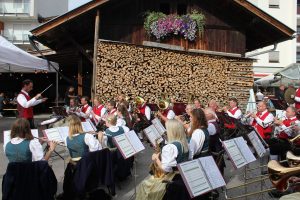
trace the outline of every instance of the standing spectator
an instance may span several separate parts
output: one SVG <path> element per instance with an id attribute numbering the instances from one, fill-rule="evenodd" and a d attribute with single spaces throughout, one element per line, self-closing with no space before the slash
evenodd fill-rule
<path id="1" fill-rule="evenodd" d="M 264 98 L 264 96 L 260 89 L 259 88 L 256 94 L 256 97 L 257 101 L 262 101 Z"/>
<path id="2" fill-rule="evenodd" d="M 74 99 L 78 97 L 76 96 L 75 92 L 75 88 L 72 86 L 70 86 L 66 92 L 65 95 L 65 105 L 70 106 L 70 99 Z"/>
<path id="3" fill-rule="evenodd" d="M 3 117 L 2 112 L 3 112 L 4 98 L 4 94 L 2 91 L 0 94 L 0 117 Z"/>
<path id="4" fill-rule="evenodd" d="M 275 92 L 275 96 L 278 100 L 283 101 L 284 101 L 285 86 L 284 85 L 280 85 L 279 88 L 280 89 Z"/>

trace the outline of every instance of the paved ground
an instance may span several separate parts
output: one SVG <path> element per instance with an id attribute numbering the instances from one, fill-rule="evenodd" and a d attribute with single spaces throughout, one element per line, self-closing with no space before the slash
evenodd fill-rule
<path id="1" fill-rule="evenodd" d="M 145 144 L 146 148 L 143 152 L 139 153 L 136 160 L 137 161 L 136 168 L 137 173 L 136 180 L 137 184 L 141 182 L 144 178 L 148 176 L 148 168 L 151 161 L 151 157 L 152 151 L 148 144 Z M 2 184 L 2 178 L 4 173 L 5 173 L 8 161 L 3 152 L 3 130 L 11 129 L 9 128 L 15 119 L 13 118 L 0 118 L 0 162 L 0 181 Z M 230 186 L 242 184 L 244 180 L 243 176 L 244 172 L 244 168 L 237 170 L 233 168 L 231 163 L 227 159 L 226 161 L 227 167 L 225 173 L 225 179 L 226 183 Z M 117 184 L 117 196 L 113 199 L 124 200 L 129 200 L 134 193 L 134 175 L 125 181 Z M 58 181 L 58 194 L 62 192 L 62 187 L 64 170 L 66 166 L 67 162 L 57 157 L 54 157 L 48 161 L 52 167 L 55 173 L 56 177 Z M 240 195 L 247 191 L 243 188 L 238 188 L 228 192 L 228 197 Z M 247 188 L 248 192 L 260 191 L 261 185 L 259 181 L 258 183 L 254 184 Z M 261 196 L 257 195 L 255 196 L 249 197 L 246 199 L 272 199 L 266 194 Z M 61 147 L 56 150 L 67 160 L 68 156 L 67 151 Z M 40 123 L 43 120 L 47 119 L 47 115 L 41 115 L 36 117 L 36 124 Z M 220 199 L 225 199 L 225 194 L 224 190 L 219 189 L 220 195 Z M 254 170 L 256 171 L 251 172 L 250 176 L 258 175 L 258 170 Z M 258 166 L 259 162 L 258 161 L 251 164 L 250 167 Z M 270 183 L 267 178 L 266 184 L 269 188 Z M 2 200 L 2 192 L 0 192 L 0 197 Z"/>

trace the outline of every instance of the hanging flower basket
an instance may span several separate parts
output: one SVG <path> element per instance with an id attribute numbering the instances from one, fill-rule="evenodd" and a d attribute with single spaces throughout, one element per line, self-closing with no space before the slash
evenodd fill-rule
<path id="1" fill-rule="evenodd" d="M 190 14 L 180 16 L 176 15 L 166 15 L 160 12 L 147 12 L 145 20 L 144 27 L 148 34 L 154 36 L 158 40 L 163 39 L 172 35 L 176 35 L 183 36 L 186 40 L 193 41 L 197 38 L 196 37 L 202 34 L 204 30 L 205 16 L 197 11 L 192 11 L 192 13 Z"/>

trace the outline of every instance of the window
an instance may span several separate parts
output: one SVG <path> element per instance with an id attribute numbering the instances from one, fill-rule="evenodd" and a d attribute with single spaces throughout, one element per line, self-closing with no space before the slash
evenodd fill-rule
<path id="1" fill-rule="evenodd" d="M 185 4 L 178 4 L 177 7 L 177 14 L 179 15 L 183 15 L 187 14 L 187 5 Z"/>
<path id="2" fill-rule="evenodd" d="M 269 8 L 279 8 L 280 2 L 280 0 L 269 0 Z"/>
<path id="3" fill-rule="evenodd" d="M 269 62 L 272 63 L 279 63 L 279 51 L 271 51 L 273 52 L 269 52 Z"/>
<path id="4" fill-rule="evenodd" d="M 168 3 L 161 3 L 160 6 L 159 10 L 160 8 L 160 12 L 165 13 L 163 14 L 169 15 L 171 10 L 170 8 L 170 4 Z"/>
<path id="5" fill-rule="evenodd" d="M 28 35 L 30 34 L 29 31 L 31 29 L 31 25 L 29 24 L 13 24 L 13 31 L 12 40 L 16 42 L 19 42 L 28 41 Z"/>

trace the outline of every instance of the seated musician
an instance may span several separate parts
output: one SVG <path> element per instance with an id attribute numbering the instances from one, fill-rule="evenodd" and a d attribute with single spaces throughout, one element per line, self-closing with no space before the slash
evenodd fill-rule
<path id="1" fill-rule="evenodd" d="M 288 128 L 293 124 L 296 123 L 300 123 L 296 116 L 296 108 L 291 106 L 286 109 L 286 117 L 288 118 L 282 121 L 275 118 L 274 124 L 283 131 L 280 132 L 280 133 L 273 138 L 271 138 L 269 142 L 270 152 L 270 159 L 273 160 L 278 160 L 278 156 L 281 156 L 281 160 L 284 160 L 287 151 L 290 150 L 290 144 L 288 140 L 289 139 L 290 139 L 294 136 L 292 128 Z"/>
<path id="2" fill-rule="evenodd" d="M 229 99 L 229 109 L 225 106 L 223 109 L 228 115 L 229 116 L 236 119 L 240 119 L 242 117 L 242 113 L 240 109 L 238 107 L 238 101 L 235 97 Z"/>
<path id="3" fill-rule="evenodd" d="M 105 115 L 107 111 L 107 110 L 104 105 L 101 104 L 101 100 L 100 97 L 95 97 L 94 100 L 94 106 L 91 113 L 91 118 L 93 122 L 97 125 L 100 121 Z"/>
<path id="4" fill-rule="evenodd" d="M 128 111 L 126 106 L 123 104 L 119 104 L 117 107 L 117 126 L 126 126 L 130 129 L 132 129 L 132 120 L 130 115 Z"/>
<path id="5" fill-rule="evenodd" d="M 173 110 L 172 109 L 171 103 L 170 105 L 169 103 L 165 101 L 162 101 L 158 103 L 161 104 L 161 103 L 165 104 L 165 105 L 161 107 L 165 107 L 164 110 L 162 110 L 158 111 L 157 116 L 163 121 L 161 122 L 166 122 L 167 120 L 174 119 L 176 115 L 175 114 Z"/>
<path id="6" fill-rule="evenodd" d="M 117 106 L 121 104 L 125 105 L 129 113 L 130 111 L 131 113 L 131 107 L 127 100 L 126 99 L 126 98 L 124 94 L 120 94 L 119 96 L 118 94 L 117 100 L 116 107 L 119 107 Z"/>
<path id="7" fill-rule="evenodd" d="M 149 124 L 151 117 L 151 110 L 149 106 L 147 106 L 146 102 L 143 98 L 139 97 L 136 97 L 135 99 L 135 103 L 137 107 L 133 112 L 133 119 L 134 123 L 133 128 L 138 135 L 141 140 L 144 138 L 142 130 L 149 126 Z"/>
<path id="8" fill-rule="evenodd" d="M 188 160 L 189 151 L 184 128 L 182 124 L 176 120 L 168 120 L 166 123 L 167 136 L 168 140 L 168 144 L 163 147 L 160 153 L 154 153 L 152 156 L 152 160 L 157 171 L 161 171 L 161 174 L 154 174 L 145 180 L 138 186 L 136 199 L 163 199 L 166 189 L 166 184 L 161 181 L 164 180 L 171 181 L 176 174 L 175 172 L 177 171 L 176 166 L 178 164 L 184 162 Z"/>
<path id="9" fill-rule="evenodd" d="M 212 111 L 217 112 L 219 108 L 218 104 L 216 100 L 213 99 L 208 102 L 208 106 Z"/>
<path id="10" fill-rule="evenodd" d="M 204 111 L 201 109 L 196 109 L 192 110 L 190 118 L 191 122 L 191 127 L 189 131 L 188 129 L 188 138 L 190 139 L 189 144 L 189 148 L 190 152 L 189 159 L 195 159 L 201 157 L 210 155 L 209 154 L 209 133 L 207 129 L 208 125 Z"/>
<path id="11" fill-rule="evenodd" d="M 87 96 L 83 96 L 81 99 L 81 102 L 82 106 L 76 113 L 76 115 L 80 117 L 81 121 L 86 121 L 86 119 L 89 119 L 91 114 L 92 108 L 88 103 L 89 103 L 89 98 Z"/>
<path id="12" fill-rule="evenodd" d="M 26 119 L 20 118 L 13 123 L 11 130 L 11 139 L 8 143 L 4 144 L 4 150 L 5 154 L 9 161 L 10 162 L 29 162 L 43 160 L 48 160 L 50 157 L 52 152 L 54 151 L 57 144 L 54 142 L 49 142 L 49 148 L 46 154 L 44 155 L 43 149 L 41 144 L 40 144 L 39 140 L 34 138 L 31 132 L 30 125 L 29 123 Z"/>
<path id="13" fill-rule="evenodd" d="M 193 104 L 188 104 L 185 109 L 186 113 L 180 116 L 177 116 L 174 118 L 181 122 L 184 126 L 186 130 L 190 128 L 190 118 L 192 110 L 196 109 L 195 108 L 195 105 Z"/>
<path id="14" fill-rule="evenodd" d="M 112 100 L 110 100 L 107 104 L 107 116 L 112 114 L 116 116 L 117 115 L 116 102 Z"/>
<path id="15" fill-rule="evenodd" d="M 69 104 L 70 105 L 66 107 L 66 113 L 69 115 L 75 113 L 78 108 L 77 102 L 76 99 L 72 98 L 71 97 Z"/>
<path id="16" fill-rule="evenodd" d="M 69 125 L 69 133 L 68 137 L 65 138 L 65 143 L 69 151 L 71 157 L 73 161 L 75 161 L 80 158 L 85 154 L 89 152 L 93 152 L 102 149 L 102 146 L 100 142 L 103 139 L 99 136 L 103 136 L 99 133 L 98 134 L 98 139 L 95 138 L 92 134 L 83 132 L 82 126 L 80 118 L 75 115 L 72 115 L 68 118 L 70 118 Z"/>
<path id="17" fill-rule="evenodd" d="M 251 117 L 250 123 L 257 131 L 264 140 L 267 140 L 271 138 L 272 129 L 271 124 L 274 120 L 274 116 L 270 113 L 268 111 L 266 102 L 262 101 L 260 101 L 257 105 L 257 113 L 253 113 L 250 115 Z"/>
<path id="18" fill-rule="evenodd" d="M 102 138 L 101 143 L 110 148 L 115 148 L 115 146 L 112 139 L 114 137 L 123 134 L 127 132 L 129 132 L 129 128 L 125 126 L 117 126 L 117 116 L 116 116 L 113 114 L 109 115 L 108 115 L 106 119 L 106 127 L 109 127 L 103 132 L 99 132 L 99 134 L 101 134 L 100 138 Z M 105 132 L 105 137 L 104 135 Z"/>
<path id="19" fill-rule="evenodd" d="M 194 104 L 196 109 L 201 109 L 202 107 L 202 106 L 199 99 L 194 99 Z"/>

